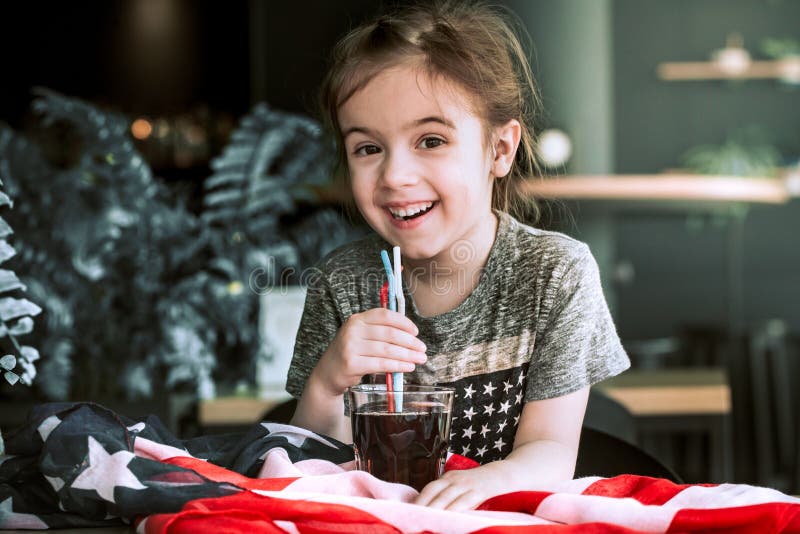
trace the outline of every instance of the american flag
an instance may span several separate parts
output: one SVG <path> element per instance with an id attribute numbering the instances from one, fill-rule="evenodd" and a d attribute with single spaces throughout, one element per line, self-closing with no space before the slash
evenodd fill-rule
<path id="1" fill-rule="evenodd" d="M 529 532 L 547 534 L 586 532 L 607 534 L 724 532 L 728 534 L 800 533 L 800 500 L 771 489 L 737 484 L 707 485 L 678 485 L 666 480 L 630 475 L 612 478 L 588 477 L 567 482 L 545 491 L 516 492 L 496 496 L 483 503 L 477 511 L 457 512 L 436 510 L 412 504 L 417 492 L 409 486 L 386 483 L 353 468 L 352 447 L 297 427 L 271 422 L 256 423 L 248 432 L 178 440 L 154 417 L 132 420 L 94 404 L 54 404 L 37 407 L 28 424 L 8 438 L 6 453 L 0 456 L 0 529 L 36 529 L 134 524 L 141 534 L 220 532 L 249 534 L 338 532 L 379 534 L 392 532 L 503 533 Z M 446 469 L 473 468 L 477 463 L 458 455 L 450 455 Z"/>

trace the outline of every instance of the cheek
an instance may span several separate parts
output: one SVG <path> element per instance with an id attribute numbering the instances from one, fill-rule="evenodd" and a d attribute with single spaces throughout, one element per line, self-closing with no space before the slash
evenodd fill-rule
<path id="1" fill-rule="evenodd" d="M 351 173 L 350 180 L 350 186 L 353 197 L 360 210 L 369 209 L 372 204 L 373 188 L 371 181 L 358 174 Z"/>

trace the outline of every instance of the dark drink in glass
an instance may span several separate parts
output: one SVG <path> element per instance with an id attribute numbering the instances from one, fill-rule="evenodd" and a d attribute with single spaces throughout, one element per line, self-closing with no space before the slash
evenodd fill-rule
<path id="1" fill-rule="evenodd" d="M 448 449 L 453 389 L 430 386 L 406 386 L 403 395 L 402 407 L 399 412 L 393 398 L 398 393 L 387 394 L 385 385 L 360 385 L 349 389 L 348 397 L 350 404 L 352 429 L 357 468 L 368 472 L 384 481 L 407 484 L 419 491 L 426 485 L 443 474 Z"/>

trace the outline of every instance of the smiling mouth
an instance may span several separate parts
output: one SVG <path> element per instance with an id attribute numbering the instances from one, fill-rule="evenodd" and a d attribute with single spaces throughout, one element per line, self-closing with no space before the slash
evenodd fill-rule
<path id="1" fill-rule="evenodd" d="M 422 216 L 429 212 L 438 202 L 429 202 L 403 209 L 388 208 L 388 210 L 394 219 L 406 221 L 414 219 Z"/>

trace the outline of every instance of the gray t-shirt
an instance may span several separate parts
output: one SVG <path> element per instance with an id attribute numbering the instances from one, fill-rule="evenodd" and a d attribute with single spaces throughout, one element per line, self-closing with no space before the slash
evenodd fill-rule
<path id="1" fill-rule="evenodd" d="M 419 338 L 426 344 L 428 361 L 405 376 L 406 383 L 433 384 L 456 388 L 450 450 L 484 463 L 504 458 L 512 449 L 523 402 L 562 396 L 620 373 L 630 365 L 619 339 L 601 289 L 598 266 L 586 245 L 563 234 L 532 228 L 499 211 L 497 235 L 477 286 L 457 308 L 433 317 L 420 317 L 409 288 L 405 288 L 407 316 L 419 327 Z M 379 292 L 385 278 L 379 251 L 391 249 L 379 236 L 373 235 L 344 246 L 329 254 L 306 280 L 308 292 L 285 389 L 296 398 L 301 395 L 307 378 L 341 325 L 350 315 L 380 306 Z"/>

